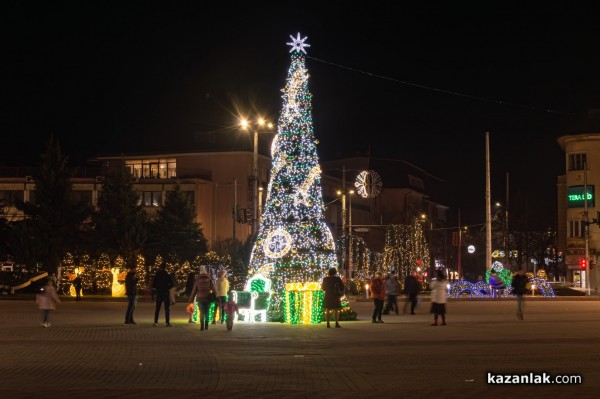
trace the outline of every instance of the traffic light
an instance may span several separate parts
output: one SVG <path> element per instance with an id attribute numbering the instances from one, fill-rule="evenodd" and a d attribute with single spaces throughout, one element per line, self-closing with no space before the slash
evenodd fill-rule
<path id="1" fill-rule="evenodd" d="M 583 258 L 580 258 L 579 265 L 580 266 L 580 270 L 586 270 L 587 268 L 587 259 Z"/>

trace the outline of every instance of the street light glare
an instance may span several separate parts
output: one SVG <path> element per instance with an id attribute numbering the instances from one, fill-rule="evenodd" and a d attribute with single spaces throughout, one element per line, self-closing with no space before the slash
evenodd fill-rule
<path id="1" fill-rule="evenodd" d="M 261 117 L 259 118 L 258 118 L 257 122 L 259 126 L 264 126 L 265 124 L 265 120 Z"/>
<path id="2" fill-rule="evenodd" d="M 355 193 L 355 191 L 354 190 L 350 190 L 349 193 L 350 195 L 351 193 L 351 195 Z"/>
<path id="3" fill-rule="evenodd" d="M 247 129 L 249 126 L 249 121 L 247 119 L 243 118 L 241 118 L 240 121 L 240 125 L 242 128 L 243 129 Z"/>

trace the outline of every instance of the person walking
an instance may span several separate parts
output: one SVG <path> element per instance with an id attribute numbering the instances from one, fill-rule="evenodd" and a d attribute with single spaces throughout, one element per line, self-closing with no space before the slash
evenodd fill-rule
<path id="1" fill-rule="evenodd" d="M 76 301 L 80 301 L 81 296 L 82 282 L 81 278 L 78 274 L 73 281 L 73 286 L 75 290 L 76 296 Z"/>
<path id="2" fill-rule="evenodd" d="M 125 317 L 124 325 L 136 325 L 136 322 L 134 321 L 133 314 L 136 307 L 137 300 L 138 294 L 138 279 L 136 273 L 135 267 L 130 267 L 126 275 L 125 280 L 125 292 L 128 300 L 128 304 Z"/>
<path id="3" fill-rule="evenodd" d="M 381 320 L 383 309 L 384 303 L 386 296 L 385 282 L 382 277 L 382 272 L 376 272 L 373 279 L 371 281 L 371 285 L 370 287 L 371 291 L 370 295 L 374 302 L 374 310 L 372 318 L 372 323 L 383 323 L 382 318 Z"/>
<path id="4" fill-rule="evenodd" d="M 216 292 L 215 287 L 206 270 L 205 266 L 200 266 L 199 274 L 196 280 L 188 301 L 188 303 L 192 303 L 195 299 L 200 309 L 200 323 L 201 325 L 200 330 L 208 330 L 208 316 L 210 303 L 208 296 L 211 291 Z"/>
<path id="5" fill-rule="evenodd" d="M 436 280 L 431 282 L 432 296 L 432 306 L 431 311 L 434 315 L 434 320 L 432 326 L 438 326 L 438 317 L 441 316 L 442 321 L 441 325 L 446 325 L 445 315 L 446 313 L 446 307 L 447 297 L 446 293 L 447 287 L 447 282 L 444 273 L 440 270 L 438 270 L 436 276 Z"/>
<path id="6" fill-rule="evenodd" d="M 36 296 L 36 302 L 42 314 L 42 320 L 41 325 L 44 327 L 50 327 L 49 316 L 51 310 L 55 310 L 55 304 L 61 303 L 56 291 L 55 282 L 52 278 L 54 276 L 50 276 L 44 286 L 40 290 Z"/>
<path id="7" fill-rule="evenodd" d="M 185 293 L 188 298 L 190 296 L 193 289 L 196 277 L 196 275 L 192 270 L 188 275 L 186 283 Z M 194 315 L 194 311 L 193 311 L 189 313 L 189 316 L 188 323 L 194 323 L 193 317 Z"/>
<path id="8" fill-rule="evenodd" d="M 341 328 L 339 321 L 339 313 L 341 309 L 341 298 L 344 294 L 344 286 L 343 282 L 339 276 L 337 276 L 337 268 L 330 268 L 328 272 L 328 276 L 323 279 L 321 288 L 324 292 L 323 306 L 326 312 L 326 324 L 327 328 L 330 328 L 330 320 L 331 312 L 334 312 L 335 328 Z"/>
<path id="9" fill-rule="evenodd" d="M 225 270 L 221 270 L 218 274 L 219 276 L 216 281 L 216 294 L 218 302 L 219 307 L 220 319 L 220 323 L 223 324 L 225 319 L 225 310 L 224 308 L 227 301 L 227 294 L 229 291 L 229 282 L 226 277 L 227 273 Z M 216 311 L 213 316 L 212 324 L 216 324 Z"/>
<path id="10" fill-rule="evenodd" d="M 526 290 L 526 286 L 528 279 L 523 269 L 521 269 L 514 276 L 511 284 L 513 289 L 513 293 L 517 296 L 517 316 L 519 320 L 524 320 L 524 314 L 523 316 L 524 306 L 524 295 Z"/>
<path id="11" fill-rule="evenodd" d="M 385 285 L 387 298 L 387 302 L 383 312 L 386 315 L 390 313 L 390 311 L 395 311 L 396 314 L 399 314 L 399 311 L 397 301 L 397 297 L 400 293 L 400 289 L 399 282 L 395 275 L 390 273 L 385 280 Z"/>
<path id="12" fill-rule="evenodd" d="M 172 327 L 170 320 L 170 290 L 173 286 L 173 281 L 166 269 L 166 264 L 162 263 L 154 278 L 153 287 L 156 294 L 156 303 L 153 327 L 158 326 L 158 319 L 162 305 L 164 302 L 166 327 Z"/>
<path id="13" fill-rule="evenodd" d="M 239 307 L 233 299 L 233 295 L 229 294 L 229 300 L 224 305 L 224 310 L 226 314 L 227 318 L 226 322 L 227 330 L 231 331 L 233 327 L 234 319 L 236 312 L 239 316 Z"/>
<path id="14" fill-rule="evenodd" d="M 404 287 L 405 291 L 407 295 L 407 300 L 405 303 L 403 313 L 406 313 L 408 303 L 410 303 L 410 314 L 415 316 L 415 309 L 418 301 L 419 285 L 417 278 L 414 274 L 409 273 L 405 278 Z"/>

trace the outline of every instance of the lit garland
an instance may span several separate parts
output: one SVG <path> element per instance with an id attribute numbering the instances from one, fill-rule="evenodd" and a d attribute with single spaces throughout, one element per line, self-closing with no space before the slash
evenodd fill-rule
<path id="1" fill-rule="evenodd" d="M 428 245 L 424 235 L 421 223 L 415 217 L 411 226 L 405 225 L 389 225 L 386 231 L 385 244 L 383 256 L 383 268 L 382 272 L 394 273 L 398 274 L 401 281 L 403 281 L 407 274 L 419 273 L 424 274 L 429 266 L 430 260 Z M 417 269 L 421 265 L 421 272 Z"/>
<path id="2" fill-rule="evenodd" d="M 354 236 L 345 236 L 339 237 L 336 241 L 336 246 L 337 254 L 341 264 L 341 259 L 349 255 L 351 259 L 352 269 L 354 273 L 353 279 L 365 279 L 372 275 L 373 270 L 372 270 L 371 265 L 376 264 L 373 258 L 377 253 L 371 252 L 362 238 L 352 235 Z M 348 242 L 350 246 L 350 250 L 348 250 Z"/>
<path id="3" fill-rule="evenodd" d="M 136 277 L 138 278 L 138 282 L 137 285 L 138 289 L 142 289 L 146 286 L 147 278 L 148 273 L 146 268 L 145 259 L 142 255 L 138 255 L 136 259 Z"/>
<path id="4" fill-rule="evenodd" d="M 302 41 L 297 49 L 292 51 L 286 86 L 283 90 L 283 104 L 278 123 L 278 133 L 272 143 L 272 165 L 266 200 L 256 241 L 251 254 L 250 267 L 251 276 L 268 264 L 272 264 L 273 271 L 268 275 L 273 282 L 274 294 L 271 298 L 270 315 L 276 312 L 280 314 L 286 284 L 320 280 L 329 268 L 338 266 L 333 237 L 325 222 L 321 183 L 321 172 L 313 129 L 311 109 L 311 95 L 308 89 L 308 74 L 303 53 L 306 46 Z"/>

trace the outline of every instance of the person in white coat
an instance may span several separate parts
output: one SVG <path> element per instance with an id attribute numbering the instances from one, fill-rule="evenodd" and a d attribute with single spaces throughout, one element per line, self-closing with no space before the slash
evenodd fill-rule
<path id="1" fill-rule="evenodd" d="M 438 317 L 441 316 L 442 321 L 441 325 L 446 325 L 445 315 L 446 311 L 447 293 L 447 282 L 444 274 L 441 270 L 437 270 L 436 280 L 431 282 L 432 296 L 432 307 L 430 312 L 434 314 L 434 320 L 431 326 L 438 326 Z"/>

